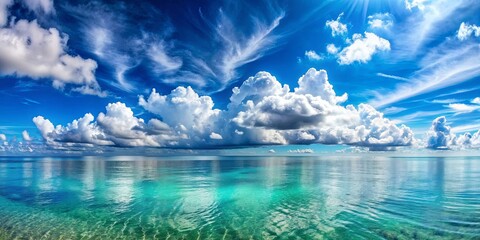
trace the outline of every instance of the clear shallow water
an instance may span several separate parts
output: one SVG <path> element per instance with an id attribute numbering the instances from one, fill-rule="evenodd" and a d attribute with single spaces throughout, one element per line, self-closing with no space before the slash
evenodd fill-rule
<path id="1" fill-rule="evenodd" d="M 0 239 L 26 238 L 39 239 L 182 239 L 248 239 L 323 239 L 480 239 L 480 157 L 435 158 L 341 157 L 199 157 L 155 158 L 130 157 L 68 159 L 52 158 L 0 158 Z"/>

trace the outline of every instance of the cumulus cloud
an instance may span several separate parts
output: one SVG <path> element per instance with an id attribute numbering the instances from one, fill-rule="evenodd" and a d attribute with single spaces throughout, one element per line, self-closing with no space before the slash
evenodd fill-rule
<path id="1" fill-rule="evenodd" d="M 471 36 L 479 37 L 480 35 L 480 26 L 478 26 L 474 24 L 471 25 L 467 23 L 463 22 L 462 22 L 457 33 L 457 38 L 462 41 L 467 39 Z"/>
<path id="2" fill-rule="evenodd" d="M 347 100 L 347 94 L 337 95 L 329 81 L 326 70 L 318 70 L 311 68 L 298 81 L 298 86 L 291 91 L 289 85 L 283 85 L 268 72 L 260 72 L 249 78 L 239 87 L 234 88 L 227 108 L 223 110 L 215 109 L 213 100 L 208 96 L 201 96 L 190 87 L 177 87 L 168 94 L 162 95 L 154 89 L 148 97 L 139 96 L 139 105 L 160 118 L 147 121 L 135 117 L 132 110 L 121 102 L 108 104 L 105 113 L 100 113 L 95 121 L 93 114 L 87 114 L 83 117 L 65 126 L 54 127 L 50 121 L 40 116 L 36 117 L 34 121 L 47 143 L 54 146 L 76 143 L 94 145 L 167 147 L 168 148 L 203 148 L 225 146 L 244 146 L 274 144 L 310 144 L 314 143 L 333 144 L 343 144 L 367 147 L 373 150 L 385 150 L 398 146 L 407 146 L 412 144 L 413 134 L 409 128 L 403 125 L 398 126 L 368 104 L 360 104 L 357 109 L 353 105 L 344 106 L 340 105 Z"/>
<path id="3" fill-rule="evenodd" d="M 455 135 L 451 133 L 451 128 L 447 123 L 447 121 L 444 115 L 433 120 L 432 125 L 430 129 L 427 133 L 427 148 L 436 149 L 448 149 L 450 145 L 454 143 L 455 139 Z"/>
<path id="4" fill-rule="evenodd" d="M 212 139 L 218 140 L 222 140 L 223 138 L 220 134 L 213 132 L 212 132 L 209 137 Z"/>
<path id="5" fill-rule="evenodd" d="M 5 134 L 0 134 L 0 141 L 6 141 L 7 139 Z"/>
<path id="6" fill-rule="evenodd" d="M 310 50 L 305 52 L 305 56 L 308 60 L 313 61 L 318 61 L 322 59 L 322 58 L 319 54 L 312 50 Z"/>
<path id="7" fill-rule="evenodd" d="M 178 131 L 185 133 L 203 134 L 207 133 L 210 134 L 214 129 L 220 110 L 218 109 L 213 109 L 214 103 L 210 96 L 200 96 L 190 87 L 177 87 L 168 95 L 162 95 L 158 93 L 153 89 L 150 95 L 146 100 L 142 95 L 139 100 L 139 105 L 149 112 L 159 115 L 163 120 L 164 122 Z"/>
<path id="8" fill-rule="evenodd" d="M 157 119 L 152 119 L 146 123 L 143 119 L 137 118 L 133 115 L 133 111 L 123 103 L 118 102 L 116 103 L 111 103 L 106 106 L 106 113 L 100 113 L 95 121 L 93 114 L 87 113 L 82 117 L 73 121 L 65 126 L 59 125 L 55 127 L 50 121 L 42 116 L 34 117 L 33 121 L 48 144 L 55 147 L 82 146 L 113 146 L 130 147 L 143 146 L 158 147 L 163 146 L 165 147 L 176 144 L 175 137 L 171 132 L 170 128 L 164 123 Z"/>
<path id="9" fill-rule="evenodd" d="M 371 29 L 388 29 L 392 27 L 393 25 L 393 18 L 391 14 L 387 13 L 376 13 L 376 14 L 369 16 L 368 17 L 368 24 Z"/>
<path id="10" fill-rule="evenodd" d="M 372 56 L 378 52 L 383 51 L 390 51 L 390 42 L 387 40 L 380 37 L 373 33 L 365 32 L 363 37 L 361 34 L 354 34 L 352 38 L 353 42 L 348 46 L 343 49 L 338 55 L 338 62 L 343 65 L 347 65 L 356 62 L 365 63 L 371 60 Z"/>
<path id="11" fill-rule="evenodd" d="M 331 33 L 333 37 L 346 34 L 348 30 L 346 24 L 340 22 L 341 19 L 344 13 L 340 13 L 336 20 L 328 20 L 326 23 L 326 27 L 330 28 L 331 29 Z"/>
<path id="12" fill-rule="evenodd" d="M 33 140 L 32 139 L 29 134 L 25 129 L 22 133 L 23 140 L 28 142 L 29 141 Z"/>
<path id="13" fill-rule="evenodd" d="M 470 102 L 472 103 L 480 105 L 480 97 L 477 97 L 475 98 Z"/>
<path id="14" fill-rule="evenodd" d="M 208 127 L 223 136 L 223 145 L 279 144 L 298 143 L 304 144 L 313 143 L 340 144 L 348 144 L 376 148 L 380 150 L 390 146 L 405 146 L 411 144 L 413 134 L 407 126 L 397 126 L 372 107 L 362 103 L 357 110 L 352 106 L 343 107 L 339 104 L 347 100 L 347 94 L 337 96 L 328 80 L 328 76 L 325 70 L 316 70 L 312 68 L 298 80 L 298 87 L 291 91 L 289 85 L 283 85 L 273 76 L 267 72 L 260 72 L 254 76 L 249 78 L 239 87 L 234 88 L 227 111 L 214 110 L 210 104 L 202 111 L 208 116 L 212 116 L 208 122 L 213 124 Z M 158 114 L 168 123 L 168 119 L 163 118 L 171 112 L 146 104 L 146 100 L 141 97 L 139 105 L 150 106 L 149 111 Z M 160 99 L 169 99 L 168 95 Z M 194 113 L 194 109 L 187 112 Z M 161 106 L 165 105 L 163 100 Z"/>
<path id="15" fill-rule="evenodd" d="M 8 7 L 12 5 L 13 4 L 13 0 L 0 0 L 0 27 L 1 27 L 7 24 L 8 18 Z"/>
<path id="16" fill-rule="evenodd" d="M 53 87 L 62 90 L 71 85 L 71 90 L 85 94 L 104 96 L 95 77 L 96 62 L 90 59 L 84 59 L 79 56 L 73 56 L 66 53 L 68 37 L 62 35 L 56 28 L 43 29 L 36 21 L 19 20 L 6 27 L 0 28 L 0 75 L 15 75 L 21 77 L 29 77 L 33 79 L 47 79 L 52 81 Z"/>
<path id="17" fill-rule="evenodd" d="M 338 53 L 339 49 L 340 48 L 338 48 L 333 44 L 328 44 L 326 48 L 327 52 L 330 54 L 334 54 Z"/>
<path id="18" fill-rule="evenodd" d="M 433 120 L 432 125 L 426 135 L 426 147 L 432 149 L 437 150 L 454 149 L 480 149 L 480 129 L 475 132 L 465 132 L 462 134 L 456 135 L 451 127 L 447 122 L 447 121 L 444 115 Z M 460 128 L 456 128 L 459 130 Z"/>

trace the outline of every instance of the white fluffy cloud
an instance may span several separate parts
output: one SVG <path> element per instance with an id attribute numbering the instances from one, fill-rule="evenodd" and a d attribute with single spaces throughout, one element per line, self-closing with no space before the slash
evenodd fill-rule
<path id="1" fill-rule="evenodd" d="M 65 52 L 67 38 L 61 36 L 56 28 L 45 29 L 41 28 L 35 20 L 30 22 L 25 20 L 20 20 L 9 27 L 0 29 L 0 73 L 6 75 L 28 76 L 34 79 L 53 79 L 52 85 L 58 89 L 64 89 L 67 84 L 74 85 L 78 87 L 71 89 L 86 94 L 102 94 L 94 75 L 97 65 L 95 61 L 88 59 L 84 59 L 78 56 L 71 56 Z"/>
<path id="2" fill-rule="evenodd" d="M 13 0 L 0 0 L 0 27 L 1 27 L 7 24 L 8 18 L 8 7 L 13 4 Z"/>
<path id="3" fill-rule="evenodd" d="M 328 44 L 326 48 L 327 52 L 330 54 L 334 54 L 338 53 L 339 49 L 340 48 L 338 48 L 333 44 Z"/>
<path id="4" fill-rule="evenodd" d="M 25 129 L 22 133 L 23 140 L 26 141 L 31 141 L 32 139 L 29 134 Z"/>
<path id="5" fill-rule="evenodd" d="M 0 134 L 0 141 L 6 141 L 7 139 L 6 135 L 4 134 Z"/>
<path id="6" fill-rule="evenodd" d="M 288 85 L 282 85 L 269 72 L 261 72 L 249 78 L 239 87 L 235 87 L 226 110 L 214 109 L 213 100 L 208 96 L 200 96 L 191 87 L 179 87 L 166 95 L 162 95 L 153 90 L 148 98 L 141 96 L 138 104 L 163 120 L 152 119 L 146 123 L 143 119 L 135 117 L 131 109 L 121 103 L 111 103 L 106 108 L 106 113 L 100 113 L 95 121 L 93 115 L 89 114 L 65 126 L 54 127 L 52 123 L 40 116 L 33 119 L 45 139 L 50 145 L 80 144 L 99 145 L 198 148 L 225 146 L 240 146 L 274 144 L 309 144 L 313 143 L 336 144 L 344 144 L 367 147 L 373 150 L 385 150 L 392 147 L 412 145 L 413 135 L 407 126 L 397 126 L 369 105 L 361 104 L 356 108 L 351 105 L 344 107 L 339 104 L 347 100 L 347 94 L 337 96 L 328 80 L 328 76 L 325 70 L 316 70 L 312 68 L 298 80 L 298 87 L 291 91 Z"/>
<path id="7" fill-rule="evenodd" d="M 451 103 L 446 106 L 455 112 L 455 115 L 461 114 L 474 112 L 475 111 L 480 110 L 480 106 L 478 105 L 472 105 L 460 103 Z"/>
<path id="8" fill-rule="evenodd" d="M 455 149 L 480 149 L 480 130 L 473 133 L 468 132 L 458 135 L 455 134 L 444 116 L 442 116 L 433 120 L 432 125 L 430 129 L 426 135 L 426 147 L 432 149 L 436 150 Z"/>
<path id="9" fill-rule="evenodd" d="M 214 104 L 212 99 L 208 96 L 200 96 L 190 87 L 177 87 L 168 95 L 160 95 L 154 88 L 149 96 L 146 100 L 142 95 L 139 100 L 139 105 L 141 106 L 150 112 L 158 115 L 162 118 L 164 122 L 178 131 L 185 133 L 203 134 L 207 133 L 210 134 L 213 130 L 220 111 L 217 109 L 213 109 Z"/>
<path id="10" fill-rule="evenodd" d="M 340 35 L 346 34 L 348 32 L 347 25 L 343 23 L 340 22 L 341 18 L 343 15 L 343 13 L 340 13 L 336 20 L 328 20 L 325 25 L 331 29 L 331 33 L 333 37 Z"/>
<path id="11" fill-rule="evenodd" d="M 312 50 L 310 50 L 305 52 L 305 57 L 311 61 L 317 61 L 322 59 L 322 58 L 319 54 Z"/>
<path id="12" fill-rule="evenodd" d="M 479 37 L 480 35 L 480 26 L 478 26 L 474 24 L 471 25 L 464 22 L 462 22 L 457 33 L 457 38 L 462 41 L 467 39 L 471 36 L 474 35 L 475 37 Z"/>
<path id="13" fill-rule="evenodd" d="M 455 139 L 455 135 L 451 133 L 451 129 L 447 122 L 446 117 L 445 119 L 444 115 L 433 120 L 432 125 L 430 129 L 427 133 L 427 147 L 433 149 L 448 149 L 450 145 L 454 143 Z"/>
<path id="14" fill-rule="evenodd" d="M 390 42 L 387 40 L 380 37 L 373 33 L 365 32 L 363 37 L 361 34 L 354 34 L 352 38 L 353 42 L 348 46 L 343 49 L 338 55 L 338 62 L 343 65 L 347 65 L 356 62 L 365 63 L 371 60 L 372 56 L 376 53 L 380 51 L 390 51 Z"/>
<path id="15" fill-rule="evenodd" d="M 0 26 L 4 26 L 0 30 L 0 75 L 15 75 L 21 77 L 25 76 L 34 79 L 46 79 L 51 80 L 54 87 L 62 90 L 69 86 L 71 90 L 85 94 L 104 96 L 95 77 L 96 62 L 90 59 L 84 59 L 79 56 L 73 56 L 66 53 L 68 37 L 61 34 L 56 28 L 43 29 L 36 20 L 30 21 L 24 20 L 12 21 L 9 25 L 5 26 L 8 15 L 8 11 L 7 7 L 11 4 L 11 1 L 0 0 Z M 40 9 L 45 12 L 49 12 L 53 11 L 53 2 L 45 0 L 29 0 L 24 2 L 26 6 L 34 10 Z"/>
<path id="16" fill-rule="evenodd" d="M 116 103 L 111 103 L 106 106 L 106 113 L 100 113 L 96 120 L 92 114 L 88 113 L 82 117 L 64 126 L 59 125 L 55 127 L 50 121 L 42 116 L 34 117 L 33 121 L 48 144 L 54 146 L 61 147 L 81 145 L 92 146 L 112 146 L 133 147 L 137 146 L 166 147 L 176 144 L 175 136 L 170 132 L 170 128 L 164 123 L 157 119 L 152 119 L 146 123 L 141 119 L 134 116 L 132 110 L 123 103 L 118 102 Z"/>
<path id="17" fill-rule="evenodd" d="M 393 18 L 391 14 L 387 13 L 377 13 L 370 16 L 368 16 L 368 24 L 371 29 L 388 29 L 392 27 L 393 25 Z"/>

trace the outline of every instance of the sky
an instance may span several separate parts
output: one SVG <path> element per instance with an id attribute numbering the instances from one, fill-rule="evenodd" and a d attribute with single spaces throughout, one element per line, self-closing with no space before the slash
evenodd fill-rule
<path id="1" fill-rule="evenodd" d="M 399 151 L 420 149 L 465 151 L 480 148 L 480 15 L 480 3 L 475 0 L 442 0 L 226 1 L 97 1 L 0 0 L 0 102 L 0 155 L 35 154 L 40 155 L 59 154 L 142 153 L 160 151 L 194 151 L 212 149 L 226 152 L 307 153 L 319 151 Z"/>

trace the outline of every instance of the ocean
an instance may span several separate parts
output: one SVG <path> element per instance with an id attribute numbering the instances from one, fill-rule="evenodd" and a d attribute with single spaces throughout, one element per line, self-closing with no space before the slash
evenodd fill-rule
<path id="1" fill-rule="evenodd" d="M 339 156 L 197 156 L 145 157 L 15 158 L 0 158 L 0 239 L 258 239 L 480 239 L 480 157 L 407 157 L 371 155 Z"/>

